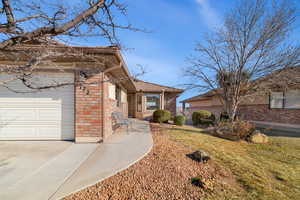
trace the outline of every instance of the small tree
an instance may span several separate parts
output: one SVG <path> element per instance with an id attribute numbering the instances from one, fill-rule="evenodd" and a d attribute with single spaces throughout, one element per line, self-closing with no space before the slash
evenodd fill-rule
<path id="1" fill-rule="evenodd" d="M 44 64 L 49 65 L 56 65 L 52 58 L 59 57 L 72 57 L 90 59 L 98 66 L 105 66 L 106 60 L 102 59 L 98 59 L 93 55 L 82 54 L 81 51 L 70 47 L 61 51 L 54 50 L 53 46 L 55 42 L 53 39 L 61 41 L 64 44 L 58 43 L 60 45 L 64 45 L 71 42 L 77 37 L 81 40 L 91 38 L 99 44 L 111 46 L 121 47 L 121 42 L 117 35 L 117 30 L 143 31 L 132 26 L 127 19 L 127 6 L 120 0 L 84 0 L 78 1 L 56 0 L 2 0 L 1 10 L 0 15 L 2 20 L 0 24 L 0 58 L 9 58 L 14 61 L 15 65 L 0 64 L 0 73 L 3 72 L 13 74 L 14 76 L 0 81 L 0 87 L 5 87 L 12 90 L 14 89 L 9 87 L 9 83 L 17 80 L 22 82 L 27 87 L 33 90 L 42 90 L 76 84 L 83 84 L 82 81 L 75 82 L 55 83 L 41 85 L 37 83 L 32 82 L 32 76 L 35 74 L 37 66 Z M 42 44 L 42 48 L 29 48 L 21 49 L 20 47 L 32 42 L 37 42 Z M 90 72 L 86 71 L 81 71 L 79 80 L 85 79 Z M 25 64 L 20 58 L 26 54 Z M 60 72 L 65 69 L 59 68 Z M 124 77 L 119 78 L 124 80 Z"/>
<path id="2" fill-rule="evenodd" d="M 300 49 L 299 45 L 295 45 L 287 44 L 290 31 L 292 31 L 296 16 L 295 11 L 295 7 L 292 6 L 292 2 L 287 0 L 283 1 L 253 0 L 241 0 L 235 8 L 225 16 L 224 26 L 207 36 L 202 41 L 198 43 L 195 50 L 197 55 L 189 58 L 191 66 L 184 69 L 186 76 L 190 77 L 191 83 L 186 84 L 188 88 L 199 88 L 205 91 L 210 90 L 216 94 L 220 99 L 224 106 L 225 111 L 228 113 L 230 120 L 234 120 L 237 112 L 238 107 L 243 99 L 252 95 L 255 90 L 259 87 L 254 80 L 268 75 L 278 70 L 299 65 Z M 287 85 L 286 79 L 282 78 L 276 84 Z"/>

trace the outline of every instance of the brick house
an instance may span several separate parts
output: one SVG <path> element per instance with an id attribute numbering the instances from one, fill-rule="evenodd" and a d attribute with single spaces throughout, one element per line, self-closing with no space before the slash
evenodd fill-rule
<path id="1" fill-rule="evenodd" d="M 180 90 L 174 89 L 174 92 L 163 86 L 155 85 L 159 90 L 148 91 L 148 88 L 140 88 L 138 81 L 134 81 L 130 75 L 118 48 L 114 47 L 74 47 L 67 46 L 57 43 L 45 46 L 41 43 L 34 42 L 23 46 L 17 47 L 18 57 L 0 54 L 0 64 L 7 66 L 13 66 L 18 64 L 26 63 L 30 57 L 27 56 L 28 50 L 33 51 L 38 51 L 44 48 L 57 53 L 51 56 L 51 64 L 43 63 L 34 68 L 35 72 L 32 78 L 35 82 L 40 84 L 53 82 L 57 83 L 74 82 L 76 79 L 75 84 L 69 84 L 63 87 L 53 88 L 36 92 L 32 92 L 19 81 L 12 81 L 8 84 L 10 89 L 3 87 L 0 86 L 0 140 L 74 140 L 77 142 L 100 142 L 104 140 L 114 133 L 112 114 L 115 111 L 122 112 L 125 117 L 131 116 L 143 119 L 145 115 L 136 108 L 140 108 L 136 97 L 145 92 L 148 94 L 153 92 L 160 95 L 159 107 L 166 108 L 170 108 L 174 114 L 176 106 L 176 98 Z M 14 75 L 4 72 L 0 74 L 0 80 L 6 80 Z M 77 81 L 82 79 L 82 72 L 85 77 L 82 84 L 76 84 Z M 21 93 L 10 90 L 27 91 Z M 164 97 L 164 94 L 168 97 L 166 101 Z M 67 50 L 69 54 L 64 54 Z M 165 93 L 162 90 L 166 88 Z"/>
<path id="2" fill-rule="evenodd" d="M 268 76 L 258 80 L 261 88 L 271 88 L 263 92 L 255 92 L 253 96 L 243 101 L 239 107 L 238 116 L 243 119 L 260 122 L 266 122 L 288 124 L 300 124 L 300 88 L 299 90 L 300 82 L 300 67 L 295 67 L 275 72 Z M 213 92 L 209 90 L 209 92 L 183 100 L 182 102 L 190 122 L 191 120 L 191 115 L 194 111 L 201 110 L 207 110 L 215 114 L 217 119 L 224 110 L 221 99 Z M 276 80 L 286 79 L 289 86 L 287 90 L 276 84 Z"/>
<path id="3" fill-rule="evenodd" d="M 134 80 L 135 88 L 136 86 L 136 91 L 132 93 L 133 92 L 128 92 L 128 98 L 130 103 L 128 107 L 129 109 L 129 116 L 134 117 L 141 119 L 149 119 L 152 115 L 155 110 L 160 109 L 165 109 L 171 111 L 172 115 L 176 115 L 176 100 L 179 95 L 183 92 L 183 90 L 171 87 L 165 86 L 160 85 L 139 80 Z"/>

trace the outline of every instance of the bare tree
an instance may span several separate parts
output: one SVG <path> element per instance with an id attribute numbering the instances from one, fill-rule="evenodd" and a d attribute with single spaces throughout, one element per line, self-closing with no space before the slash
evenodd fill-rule
<path id="1" fill-rule="evenodd" d="M 191 82 L 187 84 L 187 88 L 199 88 L 205 91 L 211 91 L 220 98 L 225 110 L 232 121 L 235 117 L 239 106 L 242 100 L 248 97 L 258 89 L 259 85 L 257 80 L 281 69 L 299 65 L 300 49 L 293 40 L 294 45 L 289 44 L 289 35 L 294 27 L 293 27 L 296 17 L 296 10 L 292 5 L 291 1 L 246 0 L 241 0 L 235 8 L 225 16 L 224 25 L 219 29 L 207 36 L 202 41 L 198 43 L 195 50 L 197 54 L 189 58 L 190 66 L 184 69 L 186 75 L 190 78 Z M 279 84 L 286 85 L 282 78 L 276 82 Z"/>
<path id="2" fill-rule="evenodd" d="M 32 84 L 31 80 L 32 76 L 35 72 L 36 67 L 42 64 L 56 64 L 50 61 L 56 57 L 81 57 L 85 59 L 90 59 L 102 66 L 106 60 L 96 58 L 93 55 L 89 56 L 73 48 L 62 51 L 58 51 L 51 47 L 58 45 L 63 45 L 69 43 L 75 38 L 85 39 L 92 38 L 100 44 L 107 45 L 116 46 L 116 48 L 121 48 L 121 43 L 117 36 L 117 30 L 145 31 L 132 26 L 127 19 L 127 6 L 120 0 L 87 0 L 77 1 L 55 0 L 51 1 L 45 0 L 2 0 L 2 8 L 0 11 L 0 17 L 1 21 L 0 28 L 0 57 L 8 57 L 15 61 L 16 65 L 10 65 L 0 64 L 0 72 L 6 72 L 15 75 L 11 79 L 1 80 L 0 86 L 8 87 L 8 83 L 12 81 L 19 80 L 28 88 L 40 90 L 52 87 L 59 87 L 74 83 L 60 83 L 40 86 Z M 21 48 L 25 45 L 35 41 L 42 44 L 39 48 Z M 25 64 L 23 59 L 21 64 L 19 64 L 20 58 L 25 58 Z M 61 41 L 65 44 L 58 43 L 52 39 Z M 123 24 L 117 23 L 122 22 Z"/>

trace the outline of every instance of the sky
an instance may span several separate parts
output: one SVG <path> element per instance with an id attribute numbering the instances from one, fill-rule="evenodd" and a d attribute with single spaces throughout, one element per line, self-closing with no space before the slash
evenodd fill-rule
<path id="1" fill-rule="evenodd" d="M 239 0 L 123 0 L 119 2 L 126 2 L 128 6 L 128 19 L 135 27 L 148 30 L 149 33 L 140 32 L 124 31 L 117 32 L 119 38 L 126 49 L 122 50 L 122 54 L 130 71 L 137 71 L 137 65 L 141 65 L 145 67 L 147 72 L 145 75 L 139 78 L 146 81 L 173 87 L 182 87 L 183 83 L 189 83 L 183 75 L 183 68 L 189 66 L 186 58 L 194 53 L 196 42 L 201 40 L 205 34 L 210 33 L 222 25 L 224 14 L 232 9 Z M 103 46 L 102 42 L 92 39 L 76 41 L 78 45 L 89 46 Z M 201 91 L 194 90 L 192 91 L 187 91 L 178 98 L 178 102 L 182 100 L 199 94 Z M 299 40 L 299 36 L 300 29 L 297 28 L 291 40 Z M 82 0 L 65 0 L 73 5 Z M 300 0 L 292 0 L 299 4 Z M 52 0 L 56 2 L 61 0 Z"/>
<path id="2" fill-rule="evenodd" d="M 213 31 L 222 25 L 224 15 L 234 7 L 238 0 L 146 0 L 128 0 L 129 17 L 131 23 L 140 28 L 145 28 L 152 33 L 137 33 L 127 32 L 121 33 L 120 38 L 125 46 L 133 50 L 122 51 L 124 58 L 130 70 L 135 70 L 137 64 L 141 64 L 146 68 L 147 72 L 144 76 L 140 77 L 142 80 L 174 87 L 182 87 L 183 84 L 189 82 L 182 76 L 183 68 L 188 66 L 187 57 L 193 54 L 195 46 L 197 41 L 201 41 L 204 35 Z M 182 100 L 200 94 L 200 90 L 194 90 L 183 93 L 178 99 L 178 102 Z M 299 42 L 299 28 L 294 36 Z"/>
<path id="3" fill-rule="evenodd" d="M 237 0 L 127 0 L 128 10 L 128 20 L 136 27 L 147 30 L 147 33 L 141 32 L 122 31 L 117 34 L 122 43 L 126 48 L 121 52 L 130 71 L 134 71 L 138 70 L 137 65 L 142 65 L 146 70 L 146 74 L 138 78 L 146 81 L 173 87 L 177 87 L 182 88 L 184 83 L 188 83 L 182 75 L 183 68 L 189 65 L 186 58 L 192 54 L 197 41 L 201 40 L 203 34 L 213 30 L 222 24 L 222 16 L 226 10 L 230 9 Z M 187 91 L 178 98 L 178 102 L 191 96 L 198 95 L 199 91 Z M 92 40 L 79 41 L 79 45 L 96 46 L 100 44 L 96 41 Z"/>
<path id="4" fill-rule="evenodd" d="M 127 2 L 129 3 L 129 11 L 130 21 L 138 27 L 146 28 L 152 32 L 148 33 L 135 33 L 127 32 L 121 35 L 121 39 L 127 48 L 133 48 L 133 50 L 123 51 L 123 55 L 126 61 L 128 66 L 131 70 L 135 70 L 137 64 L 141 64 L 145 67 L 147 72 L 141 79 L 156 83 L 174 87 L 180 87 L 188 81 L 182 75 L 183 68 L 189 65 L 186 58 L 191 55 L 195 47 L 196 42 L 200 40 L 203 34 L 213 30 L 222 24 L 222 16 L 224 12 L 232 7 L 235 1 L 221 0 L 132 0 Z M 200 92 L 195 90 L 193 91 L 188 91 L 181 95 L 178 100 L 182 100 L 198 94 Z"/>

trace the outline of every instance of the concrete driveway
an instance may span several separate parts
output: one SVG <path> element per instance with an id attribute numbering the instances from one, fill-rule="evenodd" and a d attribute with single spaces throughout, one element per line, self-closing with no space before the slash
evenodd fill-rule
<path id="1" fill-rule="evenodd" d="M 145 156 L 151 150 L 153 143 L 149 123 L 137 120 L 132 120 L 132 125 L 131 130 L 127 133 L 116 134 L 112 136 L 103 143 L 99 144 L 76 144 L 69 142 L 43 142 L 39 141 L 35 142 L 0 142 L 0 200 L 55 200 L 60 199 L 70 194 L 97 183 L 127 168 Z"/>
<path id="2" fill-rule="evenodd" d="M 44 141 L 30 142 L 11 141 L 7 142 L 0 142 L 0 199 L 4 199 L 8 200 L 13 199 L 49 199 L 75 170 L 88 158 L 90 154 L 94 152 L 98 145 L 99 144 L 76 144 L 69 142 L 48 142 Z"/>

